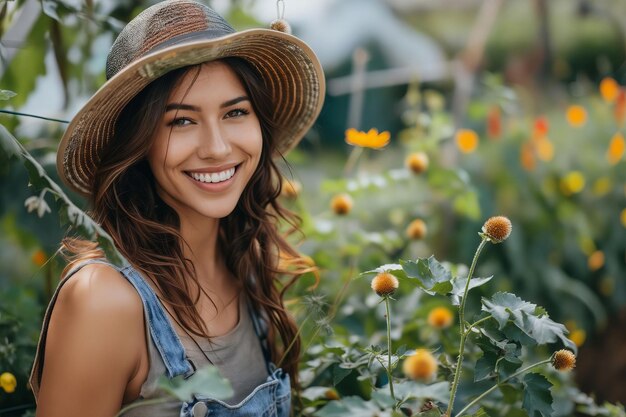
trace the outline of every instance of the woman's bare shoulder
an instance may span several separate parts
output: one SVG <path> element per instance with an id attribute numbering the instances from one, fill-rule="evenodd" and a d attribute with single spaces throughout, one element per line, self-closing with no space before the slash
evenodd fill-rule
<path id="1" fill-rule="evenodd" d="M 108 416 L 115 415 L 120 409 L 127 384 L 137 372 L 144 343 L 143 308 L 141 298 L 130 282 L 115 269 L 101 264 L 91 264 L 82 268 L 64 282 L 59 292 L 51 316 L 46 341 L 44 366 L 39 395 L 37 417 L 71 416 L 75 415 Z"/>

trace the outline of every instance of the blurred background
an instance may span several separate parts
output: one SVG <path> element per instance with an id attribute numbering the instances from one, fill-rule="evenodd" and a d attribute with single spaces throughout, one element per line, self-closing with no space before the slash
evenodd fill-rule
<path id="1" fill-rule="evenodd" d="M 349 265 L 363 271 L 387 262 L 431 256 L 454 263 L 469 263 L 477 245 L 480 226 L 492 214 L 510 217 L 515 231 L 506 243 L 487 250 L 476 273 L 497 277 L 480 291 L 508 290 L 546 308 L 552 318 L 566 324 L 580 350 L 575 378 L 578 388 L 601 401 L 626 402 L 626 192 L 624 125 L 626 118 L 626 2 L 618 0 L 284 0 L 284 17 L 319 56 L 327 76 L 327 94 L 322 116 L 297 150 L 288 155 L 285 174 L 295 189 L 285 194 L 285 204 L 302 216 L 305 237 L 299 248 L 320 266 L 321 288 L 332 295 Z M 2 98 L 0 108 L 68 121 L 104 80 L 104 66 L 109 47 L 122 26 L 153 1 L 103 0 L 0 0 L 0 87 Z M 0 170 L 0 371 L 16 376 L 15 390 L 0 390 L 0 415 L 33 415 L 34 402 L 27 383 L 44 312 L 64 264 L 56 252 L 66 230 L 55 211 L 54 198 L 46 199 L 52 212 L 29 213 L 25 201 L 34 195 L 25 167 L 2 151 Z M 55 154 L 65 123 L 0 113 L 0 121 L 45 168 L 56 181 Z M 236 29 L 268 26 L 282 6 L 270 0 L 204 1 L 226 17 Z M 343 140 L 347 129 L 390 131 L 391 143 L 382 150 L 365 149 L 360 156 Z M 338 216 L 330 204 L 337 193 L 349 193 L 353 202 L 347 215 Z M 427 167 L 416 167 L 409 157 L 417 153 L 428 157 Z M 415 218 L 424 221 L 424 233 L 406 231 Z M 83 208 L 81 197 L 70 195 Z"/>

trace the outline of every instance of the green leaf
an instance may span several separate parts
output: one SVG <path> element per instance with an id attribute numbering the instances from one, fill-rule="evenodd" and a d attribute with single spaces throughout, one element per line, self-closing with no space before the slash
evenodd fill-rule
<path id="1" fill-rule="evenodd" d="M 7 100 L 17 95 L 15 92 L 8 90 L 6 90 L 0 89 L 0 100 Z"/>
<path id="2" fill-rule="evenodd" d="M 379 416 L 381 411 L 379 407 L 373 403 L 356 396 L 350 396 L 341 399 L 341 400 L 332 401 L 316 412 L 313 416 L 322 417 L 344 417 L 348 415 L 364 417 L 372 417 Z"/>
<path id="3" fill-rule="evenodd" d="M 403 269 L 402 265 L 398 264 L 384 264 L 374 269 L 363 272 L 358 275 L 357 278 L 361 277 L 368 276 L 376 275 L 382 272 L 388 272 L 400 279 L 406 279 L 407 277 Z"/>
<path id="4" fill-rule="evenodd" d="M 474 413 L 469 417 L 489 417 L 489 416 L 483 408 L 480 408 Z"/>
<path id="5" fill-rule="evenodd" d="M 234 392 L 228 380 L 224 379 L 220 374 L 216 366 L 209 365 L 199 369 L 190 377 L 186 381 L 182 375 L 169 379 L 165 376 L 161 376 L 158 381 L 158 386 L 162 389 L 178 399 L 182 401 L 188 401 L 192 399 L 194 394 L 199 397 L 209 397 L 217 399 L 227 399 L 232 397 Z"/>
<path id="6" fill-rule="evenodd" d="M 555 343 L 559 338 L 565 346 L 575 352 L 577 352 L 577 347 L 566 335 L 568 332 L 564 325 L 552 321 L 546 313 L 538 317 L 524 312 L 523 315 L 523 325 L 522 329 L 539 344 Z"/>
<path id="7" fill-rule="evenodd" d="M 533 314 L 536 308 L 536 305 L 525 301 L 513 294 L 504 292 L 495 293 L 490 301 L 483 297 L 482 301 L 483 306 L 482 310 L 490 313 L 499 324 L 499 328 L 502 330 L 510 318 L 516 321 L 516 323 L 519 327 L 523 327 L 523 319 L 522 312 Z"/>
<path id="8" fill-rule="evenodd" d="M 461 298 L 463 295 L 467 281 L 467 278 L 456 277 L 458 278 L 453 279 L 452 282 L 453 287 L 450 293 L 451 295 L 453 305 L 460 305 Z M 484 278 L 471 278 L 468 291 L 472 289 L 483 285 L 490 281 L 494 277 L 492 276 Z"/>
<path id="9" fill-rule="evenodd" d="M 483 356 L 480 357 L 476 363 L 474 373 L 474 381 L 476 382 L 481 381 L 491 376 L 492 376 L 498 360 L 498 354 L 491 352 L 484 352 Z"/>
<path id="10" fill-rule="evenodd" d="M 438 382 L 428 385 L 423 384 L 412 381 L 406 381 L 394 384 L 394 391 L 398 399 L 402 398 L 404 400 L 413 398 L 416 399 L 432 399 L 444 403 L 449 400 L 450 391 L 449 382 L 446 381 Z"/>
<path id="11" fill-rule="evenodd" d="M 456 213 L 463 215 L 473 220 L 479 219 L 481 215 L 480 205 L 478 199 L 477 192 L 469 190 L 456 195 L 453 200 L 453 207 Z"/>
<path id="12" fill-rule="evenodd" d="M 553 399 L 550 389 L 552 385 L 544 376 L 536 373 L 530 373 L 525 375 L 523 382 L 524 388 L 524 397 L 522 406 L 528 413 L 530 417 L 550 417 L 552 413 L 552 407 Z"/>
<path id="13" fill-rule="evenodd" d="M 437 294 L 444 295 L 448 294 L 453 288 L 451 281 L 452 277 L 451 272 L 448 270 L 432 256 L 427 259 L 419 258 L 417 262 L 400 260 L 403 269 L 409 279 L 413 280 L 426 292 L 431 295 Z"/>
<path id="14" fill-rule="evenodd" d="M 352 372 L 352 369 L 346 369 L 341 367 L 337 364 L 335 365 L 334 365 L 332 369 L 333 379 L 333 385 L 335 386 L 338 384 Z"/>

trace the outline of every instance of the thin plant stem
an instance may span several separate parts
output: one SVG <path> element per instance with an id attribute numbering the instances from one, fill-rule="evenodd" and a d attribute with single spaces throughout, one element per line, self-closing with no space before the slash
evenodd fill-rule
<path id="1" fill-rule="evenodd" d="M 344 173 L 347 177 L 353 169 L 360 156 L 361 156 L 363 152 L 363 148 L 358 146 L 355 146 L 351 152 L 346 163 L 344 170 Z"/>
<path id="2" fill-rule="evenodd" d="M 395 408 L 395 404 L 397 401 L 394 393 L 392 373 L 392 351 L 390 331 L 390 315 L 389 300 L 389 296 L 385 296 L 386 318 L 387 331 L 388 353 L 388 365 L 386 370 L 388 375 L 390 392 L 391 396 L 394 401 L 394 410 Z"/>
<path id="3" fill-rule="evenodd" d="M 468 336 L 472 329 L 478 325 L 494 317 L 490 316 L 492 315 L 488 316 L 478 320 L 474 323 L 469 326 L 465 332 L 466 336 Z"/>
<path id="4" fill-rule="evenodd" d="M 300 335 L 304 326 L 311 316 L 312 313 L 309 313 L 302 322 L 298 328 L 298 330 L 294 337 L 288 346 L 285 350 L 282 356 L 278 362 L 277 362 L 276 366 L 278 369 L 281 365 L 287 354 L 291 349 Z"/>
<path id="5" fill-rule="evenodd" d="M 480 253 L 487 242 L 487 238 L 483 238 L 478 247 L 474 256 L 468 275 L 466 284 L 459 309 L 459 316 L 460 336 L 461 336 L 459 348 L 459 354 L 455 371 L 452 388 L 450 393 L 450 397 L 447 409 L 445 415 L 447 416 L 451 416 L 456 393 L 462 370 L 462 366 L 466 339 L 468 334 L 466 332 L 464 311 L 470 282 Z"/>
<path id="6" fill-rule="evenodd" d="M 551 362 L 552 357 L 528 366 L 520 370 L 499 382 L 484 392 L 463 408 L 456 416 L 457 417 L 461 416 L 486 396 L 492 392 L 501 385 L 527 371 L 535 367 Z"/>

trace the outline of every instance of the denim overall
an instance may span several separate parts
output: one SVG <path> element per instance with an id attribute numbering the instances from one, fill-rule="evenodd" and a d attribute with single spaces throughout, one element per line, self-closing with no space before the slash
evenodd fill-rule
<path id="1" fill-rule="evenodd" d="M 265 382 L 257 387 L 244 399 L 238 404 L 230 405 L 222 401 L 207 397 L 194 395 L 192 399 L 182 403 L 179 417 L 288 417 L 290 413 L 291 391 L 289 376 L 271 362 L 267 342 L 267 329 L 264 321 L 257 315 L 249 303 L 248 308 L 255 331 L 260 340 L 269 376 Z M 187 356 L 184 348 L 171 324 L 161 303 L 152 289 L 132 266 L 120 268 L 100 260 L 90 260 L 78 266 L 69 273 L 68 277 L 86 264 L 93 263 L 103 263 L 111 266 L 121 272 L 136 289 L 140 295 L 149 324 L 151 337 L 161 356 L 165 365 L 168 377 L 173 378 L 181 374 L 186 379 L 195 373 L 196 367 Z"/>

